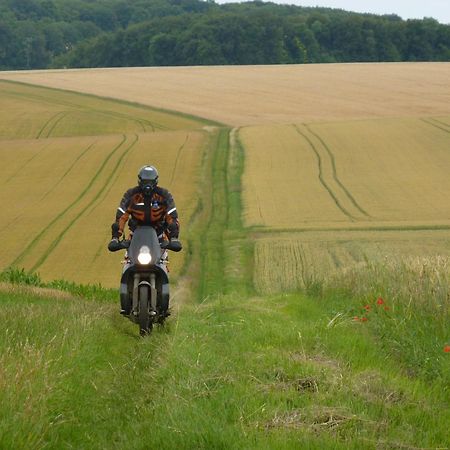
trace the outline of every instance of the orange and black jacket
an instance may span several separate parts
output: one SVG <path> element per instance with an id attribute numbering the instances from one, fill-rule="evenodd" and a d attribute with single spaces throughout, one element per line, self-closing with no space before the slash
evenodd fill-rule
<path id="1" fill-rule="evenodd" d="M 168 190 L 157 186 L 150 196 L 144 196 L 140 187 L 137 186 L 126 191 L 117 210 L 115 223 L 112 226 L 112 237 L 119 237 L 123 234 L 124 228 L 128 220 L 131 232 L 138 226 L 143 225 L 150 225 L 154 227 L 158 234 L 165 233 L 168 238 L 178 238 L 179 232 L 179 226 L 177 210 L 172 196 Z"/>

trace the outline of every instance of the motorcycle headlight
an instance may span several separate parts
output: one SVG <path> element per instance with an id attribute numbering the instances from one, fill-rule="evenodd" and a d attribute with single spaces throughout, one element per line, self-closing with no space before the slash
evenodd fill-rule
<path id="1" fill-rule="evenodd" d="M 149 247 L 145 246 L 142 246 L 140 249 L 138 256 L 138 262 L 141 264 L 146 265 L 150 263 L 152 259 Z"/>

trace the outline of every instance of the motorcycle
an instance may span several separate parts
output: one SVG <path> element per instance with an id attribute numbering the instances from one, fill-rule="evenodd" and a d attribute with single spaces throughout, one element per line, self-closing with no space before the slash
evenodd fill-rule
<path id="1" fill-rule="evenodd" d="M 120 291 L 121 313 L 139 326 L 141 336 L 149 335 L 155 323 L 163 324 L 168 315 L 169 299 L 169 282 L 167 270 L 163 257 L 165 250 L 179 252 L 182 248 L 180 241 L 159 241 L 156 231 L 152 226 L 139 226 L 134 232 L 131 240 L 111 241 L 107 248 L 112 252 L 123 250 L 128 250 L 120 282 Z"/>

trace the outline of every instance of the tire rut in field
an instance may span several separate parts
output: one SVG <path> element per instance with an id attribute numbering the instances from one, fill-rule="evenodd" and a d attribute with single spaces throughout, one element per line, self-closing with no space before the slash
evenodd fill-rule
<path id="1" fill-rule="evenodd" d="M 340 211 L 352 221 L 355 222 L 369 219 L 367 213 L 363 212 L 356 206 L 352 196 L 349 197 L 347 189 L 342 189 L 342 183 L 336 181 L 337 176 L 335 171 L 334 158 L 330 156 L 330 151 L 325 148 L 320 139 L 308 129 L 306 125 L 300 126 L 295 124 L 294 127 L 300 136 L 304 138 L 315 155 L 317 159 L 319 173 L 318 176 L 320 182 L 331 197 Z"/>
<path id="2" fill-rule="evenodd" d="M 71 171 L 79 160 L 95 145 L 95 142 L 91 144 L 81 152 L 66 171 L 59 179 L 52 188 L 51 188 L 42 196 L 40 200 L 41 200 L 45 199 L 48 195 L 56 189 L 56 188 L 65 178 Z"/>
<path id="3" fill-rule="evenodd" d="M 139 137 L 136 133 L 135 139 L 124 151 L 113 168 L 105 183 L 101 186 L 97 193 L 93 198 L 82 210 L 76 217 L 52 242 L 47 249 L 42 255 L 39 259 L 30 270 L 33 272 L 37 270 L 48 258 L 58 245 L 70 229 L 82 218 L 86 212 L 97 200 L 103 193 L 110 184 L 121 163 L 126 155 L 127 155 L 139 140 Z"/>
<path id="4" fill-rule="evenodd" d="M 39 200 L 40 201 L 44 200 L 48 195 L 56 189 L 56 188 L 63 180 L 73 168 L 76 164 L 96 143 L 91 144 L 85 149 L 80 154 L 73 162 L 71 165 L 55 184 L 46 192 L 44 194 Z M 12 219 L 6 225 L 6 230 L 10 226 L 14 224 L 19 218 L 23 216 L 23 211 L 27 208 L 27 204 L 16 210 L 16 212 L 21 213 Z M 29 161 L 34 158 L 33 156 Z"/>
<path id="5" fill-rule="evenodd" d="M 189 139 L 190 135 L 190 133 L 187 133 L 186 137 L 183 143 L 178 149 L 171 176 L 169 184 L 172 185 L 172 183 L 175 177 L 176 169 L 177 171 L 178 164 L 180 157 L 181 154 Z"/>
<path id="6" fill-rule="evenodd" d="M 49 137 L 49 134 L 57 123 L 69 112 L 66 111 L 59 111 L 59 112 L 55 114 L 47 120 L 41 128 L 36 137 L 36 139 L 41 139 L 44 132 L 47 128 L 49 126 L 50 126 L 50 130 L 45 137 Z M 54 123 L 54 125 L 50 124 Z"/>
<path id="7" fill-rule="evenodd" d="M 99 114 L 102 114 L 110 117 L 128 120 L 129 121 L 134 122 L 141 128 L 143 132 L 148 132 L 148 127 L 152 132 L 159 131 L 165 131 L 169 130 L 169 128 L 156 122 L 151 121 L 147 119 L 138 117 L 132 115 L 106 110 L 99 110 L 87 107 L 82 108 L 88 111 Z"/>
<path id="8" fill-rule="evenodd" d="M 96 180 L 98 179 L 107 163 L 126 141 L 126 137 L 124 134 L 120 143 L 113 148 L 111 152 L 107 155 L 99 169 L 86 187 L 73 202 L 69 204 L 66 208 L 61 211 L 45 226 L 41 230 L 37 235 L 33 237 L 25 248 L 10 264 L 10 266 L 14 266 L 21 262 L 28 252 L 29 252 L 34 248 L 44 235 L 50 228 L 52 226 L 63 218 L 66 214 L 69 211 L 79 203 L 89 191 Z"/>
<path id="9" fill-rule="evenodd" d="M 333 175 L 334 180 L 343 191 L 355 208 L 359 210 L 361 214 L 367 217 L 371 217 L 357 202 L 353 196 L 340 180 L 337 174 L 335 158 L 333 153 L 329 147 L 320 136 L 319 134 L 311 130 L 310 126 L 305 124 L 305 128 L 314 136 L 315 136 L 325 150 L 328 154 L 331 162 Z"/>
<path id="10" fill-rule="evenodd" d="M 31 157 L 24 163 L 20 165 L 20 167 L 12 174 L 6 179 L 4 184 L 6 184 L 10 181 L 21 172 L 23 172 L 23 169 L 29 164 L 36 158 L 40 155 L 41 151 L 42 152 L 49 147 L 48 146 L 47 144 L 40 149 Z"/>
<path id="11" fill-rule="evenodd" d="M 425 123 L 447 133 L 450 133 L 450 125 L 436 119 L 432 118 L 427 118 L 429 119 L 422 118 L 421 120 Z"/>
<path id="12" fill-rule="evenodd" d="M 118 166 L 122 164 L 127 159 L 130 154 L 130 151 L 135 145 L 139 140 L 139 135 L 135 134 L 136 141 L 132 143 L 131 147 L 128 147 L 126 152 L 124 152 L 118 160 L 116 168 L 108 181 L 108 185 L 106 189 L 101 192 L 97 197 L 96 195 L 95 201 L 91 204 L 86 212 L 88 216 L 94 211 L 97 206 L 97 204 L 102 202 L 107 196 L 114 185 L 119 175 L 118 170 Z"/>
<path id="13" fill-rule="evenodd" d="M 108 116 L 132 121 L 138 124 L 142 129 L 142 131 L 147 132 L 146 127 L 151 129 L 152 133 L 159 130 L 164 131 L 170 130 L 170 127 L 151 120 L 129 114 L 106 110 L 99 110 L 78 102 L 74 102 L 53 98 L 35 93 L 25 93 L 8 91 L 7 95 L 14 97 L 36 102 L 39 104 L 44 103 L 52 105 L 57 105 L 71 108 L 71 111 L 60 111 L 50 118 L 44 125 L 39 132 L 36 138 L 40 138 L 45 129 L 51 121 L 56 119 L 56 117 L 63 113 L 76 112 L 83 112 L 85 111 L 97 113 L 102 113 Z M 33 88 L 52 89 L 25 83 L 17 83 L 18 84 Z M 63 90 L 65 92 L 70 95 L 86 95 L 75 91 Z M 114 103 L 115 100 L 106 98 L 98 97 L 99 101 L 110 102 Z M 10 84 L 16 84 L 16 83 L 5 81 Z"/>

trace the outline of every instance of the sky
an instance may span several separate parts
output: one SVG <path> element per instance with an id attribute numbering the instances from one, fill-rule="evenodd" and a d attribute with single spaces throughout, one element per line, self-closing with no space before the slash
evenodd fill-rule
<path id="1" fill-rule="evenodd" d="M 430 17 L 434 18 L 442 23 L 450 24 L 450 0 L 271 0 L 272 2 L 282 4 L 294 4 L 300 6 L 317 6 L 343 9 L 356 12 L 364 12 L 378 14 L 396 14 L 404 19 Z M 215 0 L 218 4 L 237 2 L 237 0 Z"/>

